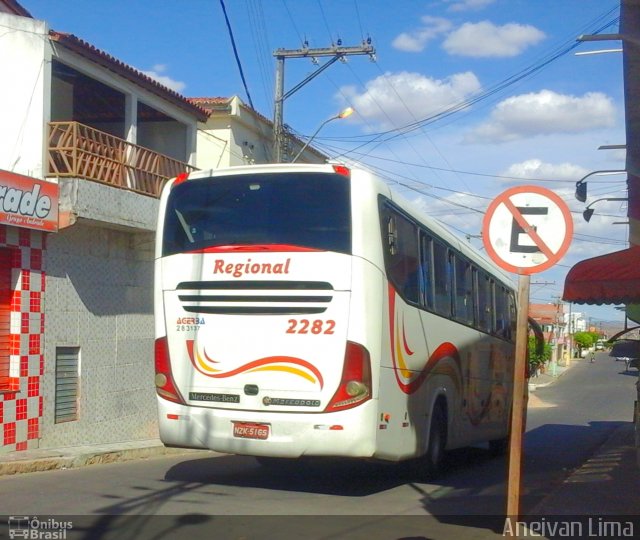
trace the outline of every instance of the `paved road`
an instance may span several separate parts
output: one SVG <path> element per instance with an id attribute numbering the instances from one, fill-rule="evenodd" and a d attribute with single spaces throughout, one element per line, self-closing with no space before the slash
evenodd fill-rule
<path id="1" fill-rule="evenodd" d="M 484 448 L 474 448 L 451 453 L 451 472 L 437 484 L 415 483 L 404 467 L 342 461 L 300 466 L 282 471 L 264 470 L 249 457 L 196 454 L 0 478 L 0 513 L 11 515 L 86 515 L 91 517 L 75 518 L 77 538 L 141 538 L 141 532 L 159 538 L 193 538 L 216 525 L 216 538 L 387 538 L 414 537 L 421 531 L 429 530 L 428 538 L 480 538 L 494 535 L 483 522 L 486 516 L 503 514 L 505 507 L 505 458 L 492 458 Z M 624 365 L 600 353 L 595 363 L 580 361 L 553 385 L 536 390 L 531 398 L 525 447 L 524 479 L 522 507 L 527 514 L 572 471 L 585 461 L 620 424 L 631 421 L 636 376 L 623 373 Z M 478 515 L 478 521 L 469 522 L 464 514 Z M 275 516 L 296 516 L 278 520 Z"/>

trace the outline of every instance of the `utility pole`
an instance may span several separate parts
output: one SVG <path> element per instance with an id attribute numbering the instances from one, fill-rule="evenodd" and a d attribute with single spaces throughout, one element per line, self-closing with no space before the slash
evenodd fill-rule
<path id="1" fill-rule="evenodd" d="M 285 138 L 283 116 L 283 105 L 285 100 L 338 60 L 345 61 L 346 56 L 357 55 L 369 55 L 371 59 L 375 61 L 375 51 L 368 38 L 362 45 L 353 47 L 342 47 L 339 41 L 338 45 L 326 48 L 306 48 L 293 50 L 277 49 L 273 54 L 277 59 L 275 83 L 274 118 L 274 148 L 275 162 L 280 163 L 285 161 Z M 314 64 L 318 64 L 317 57 L 331 57 L 327 62 L 318 68 L 303 80 L 288 91 L 284 93 L 284 62 L 286 58 L 310 58 Z"/>
<path id="2" fill-rule="evenodd" d="M 556 360 L 558 360 L 558 354 L 560 350 L 559 346 L 563 335 L 563 331 L 560 314 L 565 312 L 561 300 L 561 296 L 555 296 L 556 302 L 555 301 L 556 311 L 554 324 L 554 328 L 556 351 Z M 564 348 L 564 342 L 563 344 L 562 351 Z"/>
<path id="3" fill-rule="evenodd" d="M 573 317 L 572 308 L 572 304 L 573 303 L 569 302 L 569 363 L 573 358 L 573 335 L 575 332 L 575 327 Z M 567 367 L 569 364 L 567 362 Z"/>

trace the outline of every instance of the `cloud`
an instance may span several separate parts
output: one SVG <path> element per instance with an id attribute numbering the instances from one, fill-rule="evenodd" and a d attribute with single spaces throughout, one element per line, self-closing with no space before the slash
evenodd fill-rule
<path id="1" fill-rule="evenodd" d="M 533 26 L 514 23 L 509 23 L 502 26 L 497 26 L 487 20 L 477 23 L 466 23 L 450 33 L 444 42 L 443 47 L 449 54 L 454 55 L 480 58 L 481 57 L 512 57 L 516 56 L 529 46 L 537 44 L 546 37 L 544 33 Z"/>
<path id="2" fill-rule="evenodd" d="M 167 66 L 162 64 L 157 64 L 152 67 L 152 70 L 139 70 L 144 74 L 170 89 L 180 93 L 186 88 L 186 83 L 172 79 L 168 76 L 162 74 L 167 70 Z"/>
<path id="3" fill-rule="evenodd" d="M 424 16 L 420 19 L 424 25 L 417 29 L 410 32 L 404 32 L 399 35 L 393 40 L 392 45 L 396 49 L 407 52 L 419 52 L 423 51 L 429 41 L 442 34 L 450 30 L 451 26 L 451 22 L 446 19 L 436 17 Z"/>
<path id="4" fill-rule="evenodd" d="M 539 92 L 513 96 L 502 101 L 492 111 L 489 120 L 476 128 L 465 137 L 465 141 L 474 143 L 505 142 L 533 136 L 563 133 L 579 133 L 598 128 L 607 128 L 615 125 L 615 107 L 611 99 L 601 92 L 589 92 L 580 97 L 560 94 L 549 90 L 543 90 Z"/>
<path id="5" fill-rule="evenodd" d="M 451 4 L 448 10 L 454 12 L 458 12 L 474 10 L 480 10 L 495 2 L 497 0 L 446 0 L 444 1 Z"/>
<path id="6" fill-rule="evenodd" d="M 525 179 L 533 179 L 570 180 L 578 180 L 588 173 L 589 171 L 583 167 L 568 162 L 556 164 L 546 163 L 539 159 L 533 158 L 517 163 L 512 164 L 499 175 Z"/>
<path id="7" fill-rule="evenodd" d="M 369 125 L 371 129 L 389 129 L 407 124 L 426 117 L 464 100 L 481 89 L 480 82 L 472 72 L 458 73 L 444 79 L 434 79 L 415 72 L 387 73 L 367 82 L 364 92 L 359 93 L 354 86 L 342 87 L 337 97 L 346 99 Z"/>

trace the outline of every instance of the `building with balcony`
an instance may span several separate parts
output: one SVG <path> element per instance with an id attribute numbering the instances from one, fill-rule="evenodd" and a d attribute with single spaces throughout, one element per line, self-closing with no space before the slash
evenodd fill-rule
<path id="1" fill-rule="evenodd" d="M 3 128 L 0 132 L 0 438 L 0 452 L 155 437 L 156 429 L 153 378 L 153 246 L 158 196 L 166 179 L 196 166 L 197 123 L 208 120 L 208 111 L 73 35 L 51 30 L 45 21 L 38 20 L 13 0 L 0 0 L 0 25 L 5 30 L 0 45 L 0 74 L 4 74 L 3 97 L 0 107 Z M 38 208 L 43 214 L 48 205 L 55 218 L 33 216 Z"/>

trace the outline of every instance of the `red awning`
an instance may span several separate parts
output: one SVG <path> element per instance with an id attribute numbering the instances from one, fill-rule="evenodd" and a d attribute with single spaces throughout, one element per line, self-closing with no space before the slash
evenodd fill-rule
<path id="1" fill-rule="evenodd" d="M 563 300 L 568 302 L 590 304 L 623 304 L 640 303 L 640 246 L 633 246 L 628 249 L 585 260 L 574 265 L 566 276 L 563 296 Z"/>

